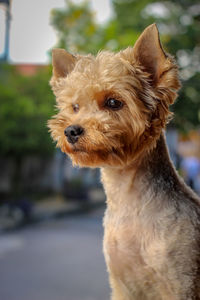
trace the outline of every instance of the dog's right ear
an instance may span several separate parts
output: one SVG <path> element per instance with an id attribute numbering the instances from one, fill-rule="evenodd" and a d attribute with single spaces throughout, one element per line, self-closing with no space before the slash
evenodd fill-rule
<path id="1" fill-rule="evenodd" d="M 51 80 L 50 79 L 50 84 L 55 95 L 57 97 L 59 94 L 60 93 L 63 82 L 62 80 L 58 80 L 66 78 L 69 73 L 74 69 L 77 59 L 78 58 L 66 51 L 67 50 L 57 48 L 52 50 L 52 56 L 53 74 Z"/>
<path id="2" fill-rule="evenodd" d="M 53 76 L 54 80 L 65 77 L 72 71 L 76 63 L 76 57 L 71 54 L 68 52 L 66 50 L 57 48 L 52 50 L 52 58 L 53 72 Z"/>

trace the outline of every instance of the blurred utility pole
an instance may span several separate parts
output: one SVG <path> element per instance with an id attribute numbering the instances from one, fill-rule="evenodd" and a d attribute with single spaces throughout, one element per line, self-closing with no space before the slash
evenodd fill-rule
<path id="1" fill-rule="evenodd" d="M 0 58 L 0 61 L 7 62 L 9 58 L 9 51 L 10 29 L 10 23 L 11 19 L 10 6 L 11 0 L 0 0 L 0 4 L 1 4 L 5 5 L 6 13 L 6 22 L 5 35 L 5 39 L 4 50 L 3 54 Z"/>

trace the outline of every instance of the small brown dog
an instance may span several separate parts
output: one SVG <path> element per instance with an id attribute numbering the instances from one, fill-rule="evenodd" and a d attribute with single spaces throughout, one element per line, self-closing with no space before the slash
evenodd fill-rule
<path id="1" fill-rule="evenodd" d="M 74 56 L 62 49 L 53 49 L 53 75 L 51 83 L 57 102 L 58 114 L 49 121 L 49 126 L 53 138 L 61 149 L 70 156 L 74 164 L 81 166 L 101 167 L 103 184 L 107 195 L 107 209 L 104 220 L 105 231 L 104 244 L 104 251 L 110 278 L 113 300 L 195 300 L 200 299 L 200 203 L 198 198 L 183 182 L 178 176 L 169 158 L 164 137 L 162 132 L 170 116 L 169 105 L 173 103 L 177 95 L 176 92 L 180 86 L 177 71 L 177 67 L 173 59 L 163 51 L 159 38 L 157 27 L 154 23 L 146 29 L 139 38 L 134 46 L 121 51 L 116 54 L 108 52 L 101 52 L 95 57 L 91 55 L 84 56 L 78 55 Z"/>

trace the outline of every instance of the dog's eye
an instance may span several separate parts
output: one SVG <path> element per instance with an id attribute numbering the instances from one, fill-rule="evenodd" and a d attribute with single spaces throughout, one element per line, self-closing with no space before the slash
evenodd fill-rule
<path id="1" fill-rule="evenodd" d="M 123 104 L 122 102 L 113 98 L 110 98 L 106 100 L 105 103 L 105 107 L 107 107 L 114 110 L 118 110 L 118 109 L 122 108 Z"/>
<path id="2" fill-rule="evenodd" d="M 79 110 L 79 104 L 73 104 L 72 107 L 74 112 L 78 112 Z"/>

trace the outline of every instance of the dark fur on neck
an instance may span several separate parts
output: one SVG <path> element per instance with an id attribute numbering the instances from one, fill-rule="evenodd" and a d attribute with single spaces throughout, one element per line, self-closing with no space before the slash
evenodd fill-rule
<path id="1" fill-rule="evenodd" d="M 163 194 L 170 195 L 167 200 L 177 203 L 179 198 L 181 198 L 183 203 L 183 201 L 194 203 L 200 205 L 199 199 L 197 195 L 185 184 L 183 180 L 178 174 L 174 167 L 169 155 L 165 139 L 163 132 L 158 140 L 156 147 L 143 159 L 141 163 L 140 168 L 138 168 L 138 172 L 144 172 L 145 169 L 145 175 L 144 175 L 149 182 L 153 189 L 156 194 Z"/>

